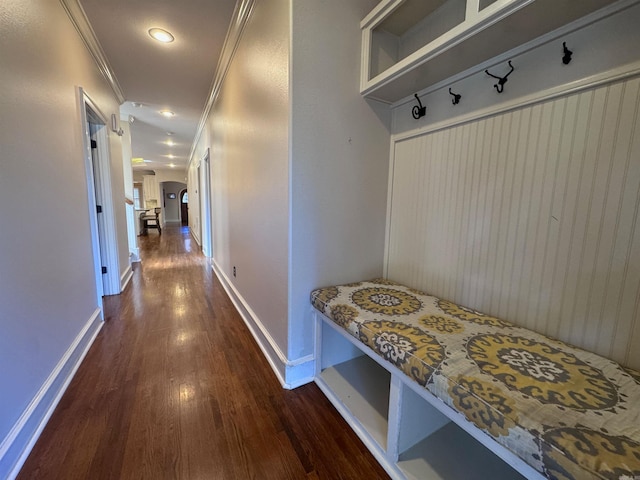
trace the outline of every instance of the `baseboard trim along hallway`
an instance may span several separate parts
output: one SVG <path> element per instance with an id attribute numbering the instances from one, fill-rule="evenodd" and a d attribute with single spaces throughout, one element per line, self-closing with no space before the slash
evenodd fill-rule
<path id="1" fill-rule="evenodd" d="M 7 436 L 0 445 L 0 478 L 14 479 L 25 461 L 86 355 L 103 325 L 101 311 L 96 309 L 40 389 Z"/>

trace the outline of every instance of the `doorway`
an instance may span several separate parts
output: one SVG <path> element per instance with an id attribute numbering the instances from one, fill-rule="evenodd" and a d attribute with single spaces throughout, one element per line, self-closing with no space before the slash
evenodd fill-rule
<path id="1" fill-rule="evenodd" d="M 87 187 L 90 227 L 97 298 L 98 307 L 102 308 L 102 296 L 121 293 L 114 206 L 111 185 L 109 141 L 106 118 L 82 88 L 78 87 L 84 154 L 85 171 Z"/>
<path id="2" fill-rule="evenodd" d="M 202 248 L 203 254 L 207 257 L 212 257 L 211 234 L 211 200 L 210 177 L 211 172 L 210 167 L 210 151 L 208 147 L 198 169 L 198 175 L 200 187 L 201 220 Z"/>
<path id="3" fill-rule="evenodd" d="M 186 226 L 189 224 L 188 215 L 189 206 L 188 201 L 188 196 L 187 189 L 185 189 L 180 192 L 179 196 L 180 206 L 181 221 L 181 225 Z"/>

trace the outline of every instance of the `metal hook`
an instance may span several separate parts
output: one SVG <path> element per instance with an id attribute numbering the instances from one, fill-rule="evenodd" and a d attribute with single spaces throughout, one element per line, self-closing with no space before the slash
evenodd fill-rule
<path id="1" fill-rule="evenodd" d="M 562 60 L 565 65 L 568 65 L 571 61 L 573 52 L 567 48 L 566 43 L 567 42 L 563 42 L 563 54 Z"/>
<path id="2" fill-rule="evenodd" d="M 418 102 L 419 106 L 414 106 L 412 110 L 412 114 L 414 119 L 418 119 L 426 115 L 426 107 L 422 105 L 422 104 L 417 94 L 414 94 L 414 95 Z"/>
<path id="3" fill-rule="evenodd" d="M 449 88 L 449 94 L 453 96 L 452 103 L 454 105 L 455 105 L 459 104 L 460 100 L 463 97 L 459 94 L 456 94 L 451 91 L 451 88 Z"/>
<path id="4" fill-rule="evenodd" d="M 498 80 L 498 83 L 494 85 L 498 93 L 502 93 L 504 89 L 504 85 L 507 81 L 510 74 L 514 71 L 514 67 L 512 65 L 510 60 L 509 59 L 508 64 L 510 67 L 510 71 L 503 77 L 499 77 L 490 73 L 488 70 L 485 70 L 485 73 L 494 78 Z"/>

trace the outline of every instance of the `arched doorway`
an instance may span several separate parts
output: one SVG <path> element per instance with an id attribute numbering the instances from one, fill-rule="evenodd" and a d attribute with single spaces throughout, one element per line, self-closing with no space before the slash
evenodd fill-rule
<path id="1" fill-rule="evenodd" d="M 181 222 L 182 225 L 188 225 L 188 194 L 186 188 L 180 192 L 180 197 L 179 195 L 180 200 Z"/>

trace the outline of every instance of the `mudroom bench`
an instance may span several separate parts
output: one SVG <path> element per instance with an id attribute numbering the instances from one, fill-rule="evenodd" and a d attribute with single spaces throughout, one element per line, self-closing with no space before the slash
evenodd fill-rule
<path id="1" fill-rule="evenodd" d="M 316 383 L 393 478 L 438 479 L 603 479 L 640 480 L 640 373 L 622 367 L 615 362 L 498 319 L 387 280 L 379 279 L 314 290 L 310 296 L 316 319 Z"/>

